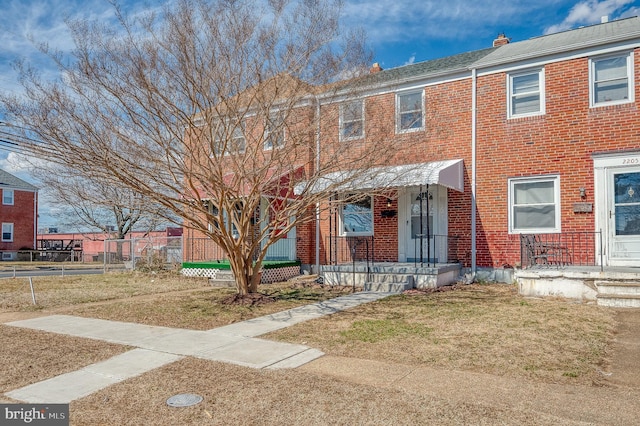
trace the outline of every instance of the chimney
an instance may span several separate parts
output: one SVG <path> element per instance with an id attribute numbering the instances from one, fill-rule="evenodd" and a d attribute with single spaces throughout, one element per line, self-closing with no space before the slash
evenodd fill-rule
<path id="1" fill-rule="evenodd" d="M 496 47 L 508 44 L 509 42 L 510 44 L 510 39 L 506 37 L 507 36 L 503 33 L 500 33 L 497 38 L 493 41 L 493 47 Z"/>
<path id="2" fill-rule="evenodd" d="M 370 73 L 372 74 L 377 73 L 383 70 L 383 69 L 377 62 L 375 63 L 374 63 L 370 69 Z"/>

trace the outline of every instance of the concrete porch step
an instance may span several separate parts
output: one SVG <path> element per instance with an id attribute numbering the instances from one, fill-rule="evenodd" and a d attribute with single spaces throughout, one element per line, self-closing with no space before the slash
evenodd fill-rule
<path id="1" fill-rule="evenodd" d="M 235 287 L 236 285 L 234 274 L 229 270 L 218 270 L 216 273 L 214 278 L 210 278 L 209 283 L 211 286 L 218 287 Z"/>
<path id="2" fill-rule="evenodd" d="M 595 280 L 594 283 L 597 289 L 599 294 L 622 295 L 640 295 L 640 281 L 615 281 Z"/>
<path id="3" fill-rule="evenodd" d="M 636 295 L 628 295 L 606 294 L 598 294 L 596 297 L 598 306 L 612 307 L 625 308 L 640 308 L 640 294 Z"/>
<path id="4" fill-rule="evenodd" d="M 371 282 L 366 282 L 364 285 L 364 291 L 379 292 L 401 293 L 406 290 L 413 288 L 413 285 L 406 283 L 387 283 L 379 282 L 381 283 Z"/>
<path id="5" fill-rule="evenodd" d="M 413 276 L 402 274 L 372 274 L 369 281 L 364 283 L 364 291 L 383 292 L 392 292 L 399 293 L 415 287 Z"/>

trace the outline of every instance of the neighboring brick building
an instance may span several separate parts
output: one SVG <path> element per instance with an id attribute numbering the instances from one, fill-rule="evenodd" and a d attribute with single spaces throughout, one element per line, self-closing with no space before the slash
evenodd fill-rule
<path id="1" fill-rule="evenodd" d="M 32 185 L 3 170 L 0 170 L 0 190 L 2 198 L 0 202 L 0 221 L 1 231 L 0 246 L 1 260 L 16 260 L 17 252 L 22 249 L 31 250 L 35 248 L 36 240 L 38 209 L 38 189 Z"/>
<path id="2" fill-rule="evenodd" d="M 357 91 L 340 103 L 319 101 L 319 115 L 340 117 L 328 125 L 322 119 L 318 146 L 374 140 L 417 146 L 410 156 L 387 158 L 381 174 L 400 176 L 402 181 L 383 194 L 341 204 L 337 193 L 330 209 L 323 209 L 319 221 L 297 228 L 297 257 L 305 264 L 325 264 L 347 260 L 341 253 L 372 250 L 375 262 L 457 261 L 472 269 L 518 266 L 521 260 L 521 234 L 576 236 L 583 244 L 571 254 L 576 259 L 583 254 L 607 265 L 640 265 L 640 18 L 634 17 L 512 43 L 501 34 L 490 48 L 387 70 L 372 66 L 371 74 L 356 81 Z M 368 193 L 370 183 L 351 186 L 348 191 Z M 361 239 L 357 248 L 344 240 L 350 235 Z"/>

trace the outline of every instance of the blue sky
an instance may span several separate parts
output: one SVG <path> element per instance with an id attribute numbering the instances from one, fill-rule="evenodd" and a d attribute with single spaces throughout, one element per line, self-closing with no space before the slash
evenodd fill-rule
<path id="1" fill-rule="evenodd" d="M 602 16 L 608 16 L 610 20 L 640 15 L 640 0 L 587 0 L 583 1 L 541 0 L 446 0 L 344 0 L 345 7 L 343 23 L 345 27 L 358 26 L 364 28 L 370 46 L 375 54 L 375 60 L 385 69 L 473 50 L 489 47 L 499 33 L 503 33 L 513 41 L 519 41 L 538 36 L 600 22 Z M 107 0 L 0 0 L 0 90 L 19 93 L 11 63 L 19 59 L 25 59 L 38 67 L 43 76 L 53 72 L 46 61 L 39 57 L 32 41 L 43 42 L 64 51 L 72 47 L 64 22 L 65 18 L 89 18 L 107 22 L 114 19 L 113 9 Z M 33 182 L 27 171 L 32 167 L 19 155 L 0 146 L 0 168 Z M 159 6 L 160 1 L 119 0 L 125 10 L 133 12 Z M 45 204 L 41 223 L 46 226 L 55 225 L 47 213 Z"/>

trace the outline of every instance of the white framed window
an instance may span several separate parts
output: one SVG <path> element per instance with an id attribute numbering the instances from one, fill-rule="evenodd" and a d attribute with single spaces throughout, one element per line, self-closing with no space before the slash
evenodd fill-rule
<path id="1" fill-rule="evenodd" d="M 14 205 L 14 190 L 12 189 L 3 189 L 2 192 L 2 204 L 5 205 Z"/>
<path id="2" fill-rule="evenodd" d="M 398 93 L 396 96 L 396 133 L 402 133 L 423 130 L 424 128 L 424 90 L 417 91 Z"/>
<path id="3" fill-rule="evenodd" d="M 590 106 L 594 107 L 596 106 L 634 102 L 633 73 L 633 56 L 631 52 L 624 52 L 626 53 L 590 58 L 589 62 L 590 90 Z"/>
<path id="4" fill-rule="evenodd" d="M 276 114 L 268 117 L 265 124 L 264 150 L 270 150 L 283 147 L 285 142 L 285 131 L 284 120 L 282 116 L 278 114 Z"/>
<path id="5" fill-rule="evenodd" d="M 213 231 L 215 228 L 220 230 L 221 224 L 226 231 L 230 233 L 235 238 L 239 238 L 239 233 L 233 218 L 238 222 L 242 214 L 242 203 L 238 202 L 232 218 L 227 210 L 224 210 L 222 216 L 222 223 L 219 219 L 220 215 L 218 206 L 217 206 L 208 200 L 204 201 L 204 202 L 208 211 L 211 216 L 208 226 L 209 231 Z"/>
<path id="6" fill-rule="evenodd" d="M 215 139 L 213 145 L 213 150 L 215 155 L 218 156 L 242 153 L 246 150 L 246 141 L 244 132 L 245 130 L 245 122 L 240 122 L 233 128 L 229 125 L 221 125 L 215 135 Z"/>
<path id="7" fill-rule="evenodd" d="M 508 114 L 509 118 L 514 118 L 545 114 L 544 69 L 536 69 L 510 74 L 508 74 Z"/>
<path id="8" fill-rule="evenodd" d="M 514 178 L 509 180 L 509 233 L 547 233 L 560 232 L 560 203 L 559 176 L 542 176 L 544 177 Z"/>
<path id="9" fill-rule="evenodd" d="M 344 201 L 341 206 L 341 210 L 342 236 L 366 236 L 373 235 L 373 200 L 371 196 L 365 195 L 358 197 L 353 194 L 344 197 L 349 201 Z"/>
<path id="10" fill-rule="evenodd" d="M 364 137 L 364 100 L 356 100 L 340 105 L 340 140 L 347 140 L 360 139 Z"/>
<path id="11" fill-rule="evenodd" d="M 12 223 L 2 223 L 2 236 L 1 241 L 6 242 L 12 242 L 14 238 L 14 224 Z"/>

